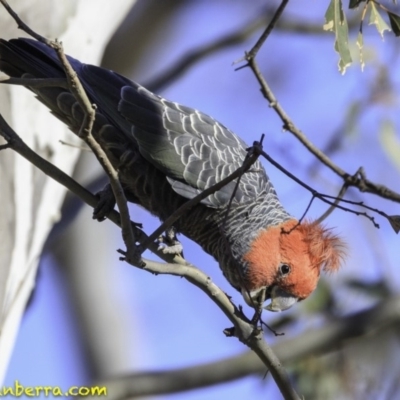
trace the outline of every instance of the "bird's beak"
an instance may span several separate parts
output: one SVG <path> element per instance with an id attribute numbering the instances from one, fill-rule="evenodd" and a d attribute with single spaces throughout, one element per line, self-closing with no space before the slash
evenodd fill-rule
<path id="1" fill-rule="evenodd" d="M 262 288 L 251 291 L 245 290 L 247 289 L 242 288 L 241 292 L 243 297 L 247 304 L 251 307 L 257 307 L 260 303 L 260 301 L 264 302 L 265 299 L 260 299 L 259 297 L 265 289 L 266 288 Z M 264 296 L 262 297 L 265 297 L 265 293 Z"/>
<path id="2" fill-rule="evenodd" d="M 244 289 L 241 291 L 244 299 L 249 306 L 255 307 L 262 302 L 270 298 L 271 302 L 264 309 L 275 312 L 278 312 L 286 310 L 293 306 L 298 300 L 298 298 L 288 293 L 281 289 L 277 285 L 269 288 L 265 288 L 265 287 L 251 291 L 250 292 Z"/>
<path id="3" fill-rule="evenodd" d="M 291 295 L 286 292 L 278 287 L 279 286 L 274 286 L 271 291 L 270 295 L 271 299 L 271 303 L 264 308 L 269 311 L 278 312 L 283 311 L 288 309 L 294 305 L 298 300 L 298 298 Z"/>

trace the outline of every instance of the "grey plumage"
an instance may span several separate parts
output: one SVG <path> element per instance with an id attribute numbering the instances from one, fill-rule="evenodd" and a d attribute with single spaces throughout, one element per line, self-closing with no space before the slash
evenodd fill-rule
<path id="1" fill-rule="evenodd" d="M 184 202 L 223 179 L 240 167 L 247 153 L 247 145 L 236 135 L 213 118 L 196 110 L 168 101 L 114 72 L 82 63 L 70 57 L 70 62 L 77 73 L 91 101 L 97 105 L 96 120 L 93 133 L 120 172 L 121 180 L 129 200 L 142 206 L 163 221 Z M 232 182 L 208 197 L 177 221 L 176 229 L 195 241 L 218 260 L 225 275 L 234 287 L 240 288 L 240 275 L 245 275 L 247 266 L 242 259 L 260 230 L 291 219 L 290 215 L 283 209 L 261 163 L 257 161 L 250 170 L 242 176 L 225 225 L 221 225 L 236 182 Z M 12 77 L 23 77 L 50 78 L 64 77 L 64 73 L 56 55 L 49 47 L 28 38 L 8 41 L 0 40 L 0 69 Z M 30 88 L 55 116 L 67 124 L 77 134 L 84 114 L 73 97 L 66 89 L 55 87 Z"/>

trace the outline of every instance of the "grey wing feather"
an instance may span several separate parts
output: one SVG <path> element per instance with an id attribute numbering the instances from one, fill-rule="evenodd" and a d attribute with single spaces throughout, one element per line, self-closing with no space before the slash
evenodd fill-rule
<path id="1" fill-rule="evenodd" d="M 241 166 L 247 153 L 247 145 L 236 135 L 214 119 L 209 116 L 198 111 L 166 100 L 139 86 L 136 88 L 129 86 L 122 87 L 119 108 L 120 114 L 133 124 L 132 132 L 138 143 L 141 154 L 150 162 L 165 173 L 174 191 L 187 198 L 191 198 L 225 178 Z M 268 179 L 261 164 L 257 161 L 253 166 L 252 170 L 243 175 L 234 198 L 234 202 L 241 203 L 254 200 L 268 185 Z M 228 203 L 236 185 L 236 179 L 201 202 L 211 207 L 223 207 Z"/>
<path id="2" fill-rule="evenodd" d="M 166 100 L 154 94 L 137 84 L 113 72 L 97 67 L 83 64 L 71 57 L 68 57 L 90 98 L 99 107 L 95 123 L 99 131 L 113 131 L 106 138 L 138 148 L 142 156 L 165 174 L 174 191 L 187 198 L 191 198 L 223 179 L 240 167 L 246 155 L 246 144 L 237 136 L 225 127 L 209 116 L 198 111 Z M 3 57 L 0 61 L 0 66 L 12 76 L 20 76 L 25 71 L 36 77 L 63 77 L 64 73 L 55 52 L 42 43 L 28 39 L 19 39 L 8 42 L 0 41 Z M 72 95 L 62 88 L 38 88 L 39 100 L 46 104 L 56 116 L 65 122 L 75 131 L 79 129 L 83 114 Z M 256 162 L 253 166 L 254 172 L 248 172 L 241 177 L 240 184 L 234 198 L 237 203 L 252 201 L 262 192 L 273 190 L 260 163 Z M 202 201 L 206 205 L 213 207 L 223 207 L 231 198 L 236 182 L 232 182 Z"/>

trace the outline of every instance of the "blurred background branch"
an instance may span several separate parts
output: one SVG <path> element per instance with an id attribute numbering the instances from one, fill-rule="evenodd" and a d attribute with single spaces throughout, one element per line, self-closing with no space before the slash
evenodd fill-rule
<path id="1" fill-rule="evenodd" d="M 385 331 L 395 333 L 400 325 L 400 296 L 394 296 L 383 301 L 369 309 L 343 317 L 336 318 L 329 321 L 322 327 L 306 331 L 291 339 L 284 339 L 275 345 L 273 349 L 283 363 L 289 366 L 296 362 L 342 349 L 347 346 L 351 346 L 355 340 L 360 339 L 368 346 L 368 342 L 374 342 L 376 338 L 383 337 Z M 108 399 L 117 400 L 147 396 L 180 392 L 223 383 L 255 374 L 263 376 L 267 372 L 264 365 L 254 353 L 250 351 L 239 355 L 214 362 L 172 370 L 162 370 L 137 373 L 106 379 L 95 384 L 108 387 Z"/>

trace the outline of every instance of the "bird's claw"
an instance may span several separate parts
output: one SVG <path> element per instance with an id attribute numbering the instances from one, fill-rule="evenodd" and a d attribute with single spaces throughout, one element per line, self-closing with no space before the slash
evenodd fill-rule
<path id="1" fill-rule="evenodd" d="M 163 243 L 161 244 L 160 244 L 157 250 L 161 251 L 165 254 L 174 254 L 181 255 L 183 252 L 183 247 L 181 243 L 170 246 L 168 246 Z"/>
<path id="2" fill-rule="evenodd" d="M 165 234 L 160 236 L 157 241 L 158 245 L 158 250 L 162 251 L 165 254 L 171 254 L 181 256 L 183 259 L 183 247 L 179 240 L 177 239 L 176 234 L 176 229 L 173 227 L 171 227 L 166 230 Z"/>
<path id="3" fill-rule="evenodd" d="M 116 202 L 115 197 L 110 184 L 107 184 L 103 189 L 96 194 L 99 200 L 93 212 L 93 219 L 100 221 L 104 221 L 108 213 L 114 209 Z"/>
<path id="4" fill-rule="evenodd" d="M 124 261 L 129 263 L 130 264 L 140 268 L 145 268 L 146 264 L 141 257 L 141 252 L 140 247 L 136 246 L 128 251 L 127 251 L 120 249 L 117 250 L 118 253 L 122 254 L 122 257 L 119 258 L 120 261 Z"/>

